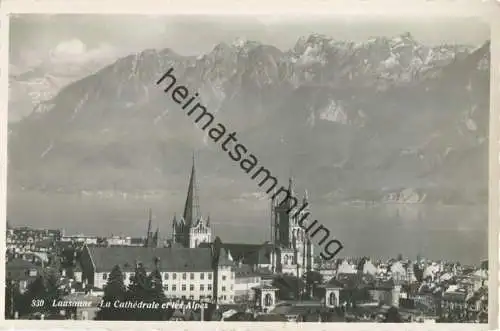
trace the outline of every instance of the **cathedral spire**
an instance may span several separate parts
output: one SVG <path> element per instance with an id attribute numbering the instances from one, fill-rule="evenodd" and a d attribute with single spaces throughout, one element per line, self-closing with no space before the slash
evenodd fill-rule
<path id="1" fill-rule="evenodd" d="M 295 196 L 294 187 L 293 181 L 293 177 L 290 177 L 289 179 L 289 183 L 288 190 L 291 195 L 291 196 Z"/>
<path id="2" fill-rule="evenodd" d="M 305 205 L 309 203 L 309 198 L 308 191 L 306 190 L 304 190 L 304 194 L 303 198 L 302 205 Z M 306 209 L 308 209 L 307 207 Z"/>
<path id="3" fill-rule="evenodd" d="M 184 211 L 183 217 L 186 225 L 189 228 L 199 219 L 200 215 L 199 199 L 198 194 L 198 189 L 196 180 L 195 159 L 193 152 L 192 167 L 188 189 Z"/>
<path id="4" fill-rule="evenodd" d="M 149 215 L 148 220 L 148 224 L 146 238 L 145 246 L 148 247 L 151 243 L 151 237 L 152 215 L 152 211 L 150 207 L 148 211 Z"/>

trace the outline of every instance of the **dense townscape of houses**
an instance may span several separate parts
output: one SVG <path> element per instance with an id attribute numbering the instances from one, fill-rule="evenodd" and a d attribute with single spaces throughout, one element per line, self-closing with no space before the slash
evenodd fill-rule
<path id="1" fill-rule="evenodd" d="M 368 322 L 457 322 L 486 323 L 488 314 L 488 261 L 478 261 L 477 266 L 466 266 L 457 262 L 433 261 L 420 257 L 411 260 L 400 256 L 379 261 L 367 257 L 338 259 L 328 262 L 314 257 L 313 246 L 291 213 L 282 212 L 287 206 L 273 205 L 273 229 L 276 234 L 271 242 L 247 244 L 224 242 L 218 236 L 213 240 L 209 219 L 200 215 L 197 191 L 194 159 L 182 218 L 173 217 L 171 237 L 163 241 L 158 228 L 153 232 L 151 214 L 148 221 L 146 235 L 141 237 L 66 235 L 62 230 L 38 230 L 26 227 L 15 228 L 7 224 L 6 306 L 5 317 L 13 319 L 97 319 L 101 308 L 98 304 L 107 296 L 106 291 L 117 283 L 116 275 L 120 275 L 119 288 L 129 289 L 136 288 L 139 272 L 153 280 L 151 288 L 160 288 L 162 301 L 207 302 L 213 309 L 209 312 L 201 309 L 172 308 L 170 314 L 145 317 L 173 320 L 275 321 Z M 68 307 L 55 307 L 51 310 L 37 308 L 50 304 L 38 298 L 42 293 L 53 301 L 90 303 Z M 47 296 L 47 287 L 58 290 L 51 296 Z M 288 189 L 295 194 L 291 180 Z"/>

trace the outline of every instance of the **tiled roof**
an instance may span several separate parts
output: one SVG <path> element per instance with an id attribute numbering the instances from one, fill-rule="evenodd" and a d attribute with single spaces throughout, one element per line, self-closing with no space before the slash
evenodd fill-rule
<path id="1" fill-rule="evenodd" d="M 222 243 L 223 249 L 230 254 L 234 261 L 240 261 L 244 264 L 252 265 L 263 264 L 270 264 L 270 255 L 272 250 L 270 245 L 265 243 L 263 244 L 251 244 L 229 243 Z"/>
<path id="2" fill-rule="evenodd" d="M 115 246 L 111 247 L 87 247 L 94 263 L 96 267 L 96 271 L 111 271 L 115 265 L 119 265 L 122 271 L 134 271 L 136 262 L 141 262 L 147 271 L 154 270 L 154 260 L 156 257 L 160 259 L 160 267 L 161 271 L 189 272 L 202 271 L 208 271 L 212 270 L 212 256 L 210 248 L 157 248 L 135 247 L 124 247 Z"/>
<path id="3" fill-rule="evenodd" d="M 235 273 L 235 277 L 242 277 L 240 278 L 247 277 L 253 277 L 260 276 L 260 274 L 252 270 L 252 268 L 248 265 L 240 265 L 242 266 L 235 267 L 234 271 Z"/>
<path id="4" fill-rule="evenodd" d="M 50 239 L 45 239 L 35 242 L 35 246 L 37 247 L 44 248 L 49 248 L 53 246 L 54 244 L 54 240 Z"/>
<path id="5" fill-rule="evenodd" d="M 329 288 L 342 288 L 344 287 L 344 283 L 334 278 L 331 278 L 324 286 L 324 287 Z"/>
<path id="6" fill-rule="evenodd" d="M 37 266 L 29 261 L 28 261 L 21 259 L 14 259 L 9 261 L 8 261 L 6 265 L 6 269 L 17 270 L 21 270 L 19 269 L 25 270 L 32 269 L 36 269 L 39 267 Z"/>
<path id="7" fill-rule="evenodd" d="M 303 288 L 305 287 L 305 283 L 302 279 L 287 275 L 279 275 L 274 278 L 273 285 L 278 286 L 281 288 L 283 288 L 291 291 L 296 289 L 298 283 L 299 288 Z"/>
<path id="8" fill-rule="evenodd" d="M 463 292 L 445 292 L 443 295 L 443 300 L 452 301 L 465 301 L 467 294 Z"/>

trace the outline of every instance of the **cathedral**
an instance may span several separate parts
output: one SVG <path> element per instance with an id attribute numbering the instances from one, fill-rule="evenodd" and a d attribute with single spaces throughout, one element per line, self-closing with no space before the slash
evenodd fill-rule
<path id="1" fill-rule="evenodd" d="M 271 223 L 271 228 L 273 249 L 273 253 L 271 257 L 271 266 L 273 272 L 297 275 L 298 277 L 302 277 L 305 272 L 312 270 L 313 258 L 313 246 L 304 228 L 299 225 L 299 220 L 306 217 L 308 212 L 308 195 L 306 190 L 302 198 L 302 206 L 306 206 L 306 208 L 302 208 L 292 205 L 292 199 L 286 199 L 278 203 L 277 199 L 272 200 L 271 208 L 272 212 Z M 290 178 L 288 188 L 289 195 L 300 201 L 295 193 L 292 178 Z"/>
<path id="2" fill-rule="evenodd" d="M 299 220 L 308 212 L 308 208 L 300 208 L 300 206 L 293 206 L 290 199 L 286 199 L 279 204 L 274 198 L 271 203 L 271 241 L 259 243 L 231 243 L 222 241 L 221 245 L 230 260 L 237 265 L 242 264 L 249 265 L 254 269 L 266 269 L 273 273 L 291 274 L 301 277 L 308 271 L 312 270 L 313 256 L 313 246 L 305 231 L 299 224 Z M 172 223 L 172 235 L 167 245 L 171 247 L 178 247 L 195 248 L 201 246 L 211 246 L 213 242 L 209 216 L 205 218 L 201 216 L 196 175 L 195 159 L 193 155 L 192 166 L 184 209 L 181 218 L 174 215 Z M 159 247 L 159 229 L 155 233 L 151 233 L 151 211 L 150 214 L 147 237 L 145 243 L 146 247 Z M 288 188 L 290 197 L 294 197 L 298 201 L 302 200 L 302 206 L 307 206 L 308 200 L 307 191 L 301 199 L 297 198 L 293 185 L 293 180 L 290 178 Z"/>
<path id="3" fill-rule="evenodd" d="M 210 220 L 208 216 L 205 220 L 200 211 L 198 191 L 196 176 L 195 161 L 193 155 L 192 167 L 189 182 L 184 210 L 182 217 L 178 219 L 175 214 L 172 223 L 172 237 L 171 241 L 172 245 L 177 245 L 188 248 L 195 248 L 204 243 L 211 243 L 211 235 Z"/>

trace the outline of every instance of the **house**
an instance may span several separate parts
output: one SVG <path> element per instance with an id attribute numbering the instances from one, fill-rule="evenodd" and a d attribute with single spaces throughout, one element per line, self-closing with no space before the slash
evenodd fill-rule
<path id="1" fill-rule="evenodd" d="M 468 293 L 466 289 L 458 287 L 457 285 L 452 285 L 443 293 L 442 297 L 441 306 L 444 311 L 465 310 L 467 307 L 467 295 Z"/>
<path id="2" fill-rule="evenodd" d="M 212 250 L 208 248 L 164 248 L 119 246 L 107 247 L 94 247 L 84 246 L 82 252 L 80 260 L 83 281 L 97 288 L 102 288 L 106 285 L 109 274 L 114 266 L 118 265 L 123 273 L 125 286 L 129 284 L 134 275 L 136 264 L 141 263 L 148 273 L 158 267 L 163 279 L 164 292 L 167 297 L 200 300 L 212 300 L 216 294 L 220 303 L 232 303 L 234 299 L 235 276 L 232 263 L 222 251 L 216 268 L 212 267 L 213 261 Z M 154 264 L 156 259 L 159 265 Z"/>
<path id="3" fill-rule="evenodd" d="M 19 282 L 19 288 L 22 293 L 27 290 L 28 285 L 33 281 L 40 275 L 41 269 L 40 267 L 28 261 L 21 259 L 14 259 L 7 262 L 6 267 L 7 279 L 11 281 Z"/>
<path id="4" fill-rule="evenodd" d="M 272 245 L 267 242 L 262 244 L 255 244 L 233 243 L 222 243 L 222 247 L 226 252 L 230 260 L 246 265 L 250 266 L 253 268 L 271 268 L 271 263 Z"/>
<path id="5" fill-rule="evenodd" d="M 251 288 L 261 285 L 262 276 L 258 273 L 254 271 L 247 265 L 241 265 L 235 268 L 235 276 L 234 293 L 235 301 L 243 301 L 252 300 L 254 292 Z"/>

